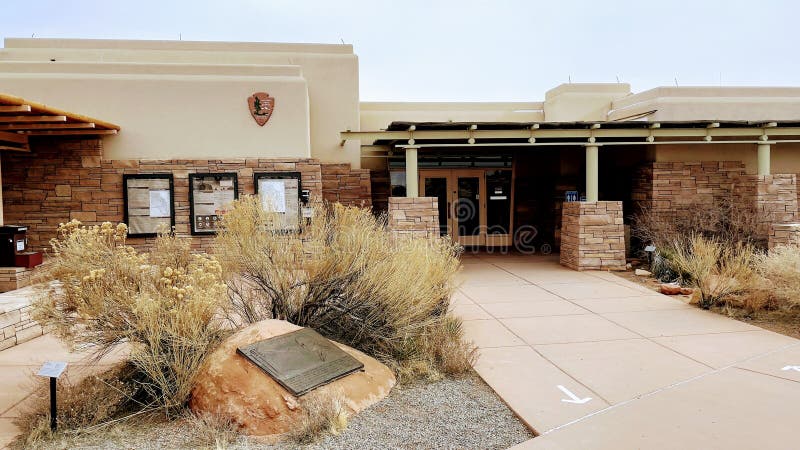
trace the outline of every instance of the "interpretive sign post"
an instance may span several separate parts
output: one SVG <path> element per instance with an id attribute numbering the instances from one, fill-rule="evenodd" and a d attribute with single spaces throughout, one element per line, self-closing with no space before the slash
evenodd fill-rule
<path id="1" fill-rule="evenodd" d="M 46 361 L 42 366 L 37 374 L 38 376 L 49 377 L 50 397 L 50 425 L 51 431 L 55 432 L 57 429 L 57 403 L 56 392 L 57 380 L 66 368 L 68 364 L 65 362 L 53 361 Z"/>

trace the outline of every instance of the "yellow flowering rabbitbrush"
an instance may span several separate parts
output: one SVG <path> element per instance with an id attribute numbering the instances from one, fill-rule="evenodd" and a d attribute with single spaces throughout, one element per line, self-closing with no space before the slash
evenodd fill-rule
<path id="1" fill-rule="evenodd" d="M 58 335 L 74 345 L 94 347 L 99 357 L 123 343 L 129 346 L 131 362 L 137 370 L 141 390 L 152 405 L 170 410 L 182 407 L 188 398 L 194 376 L 204 356 L 220 342 L 226 331 L 218 316 L 226 298 L 226 287 L 222 280 L 222 268 L 215 258 L 206 254 L 191 254 L 189 242 L 168 232 L 159 233 L 150 253 L 140 253 L 126 243 L 127 227 L 123 224 L 113 225 L 107 222 L 97 226 L 85 226 L 74 220 L 59 226 L 57 238 L 51 241 L 53 256 L 40 276 L 42 283 L 35 303 L 34 314 L 37 320 L 51 327 Z"/>

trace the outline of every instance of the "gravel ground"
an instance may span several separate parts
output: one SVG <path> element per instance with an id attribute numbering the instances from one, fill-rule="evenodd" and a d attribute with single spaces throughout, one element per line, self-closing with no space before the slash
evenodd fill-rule
<path id="1" fill-rule="evenodd" d="M 226 447 L 230 449 L 359 449 L 505 449 L 534 436 L 480 378 L 473 376 L 468 378 L 395 388 L 385 400 L 350 419 L 347 429 L 337 436 L 328 435 L 313 445 L 303 446 L 287 444 L 267 445 L 242 437 Z M 87 436 L 61 441 L 48 448 L 112 449 L 178 449 L 208 446 L 195 440 L 187 430 L 170 423 L 157 425 L 135 425 L 105 432 L 102 436 Z"/>

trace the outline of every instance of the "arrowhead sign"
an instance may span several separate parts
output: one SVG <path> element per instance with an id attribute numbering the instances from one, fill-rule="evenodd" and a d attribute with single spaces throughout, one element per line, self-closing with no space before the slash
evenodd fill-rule
<path id="1" fill-rule="evenodd" d="M 782 370 L 785 371 L 793 370 L 799 372 L 800 372 L 800 366 L 796 365 L 794 366 L 788 365 L 784 367 L 783 366 Z"/>
<path id="2" fill-rule="evenodd" d="M 264 92 L 257 92 L 248 97 L 247 102 L 251 115 L 259 126 L 262 126 L 267 123 L 273 113 L 275 105 L 275 98 Z"/>
<path id="3" fill-rule="evenodd" d="M 568 399 L 561 399 L 562 402 L 568 403 L 579 404 L 583 404 L 589 402 L 593 398 L 587 397 L 582 399 L 577 396 L 565 387 L 561 385 L 557 385 L 557 388 L 570 398 Z"/>

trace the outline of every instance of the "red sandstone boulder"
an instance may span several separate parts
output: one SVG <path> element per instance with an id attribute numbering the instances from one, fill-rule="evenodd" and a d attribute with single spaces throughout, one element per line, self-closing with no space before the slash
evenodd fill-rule
<path id="1" fill-rule="evenodd" d="M 301 403 L 267 374 L 245 358 L 237 353 L 237 348 L 262 340 L 287 333 L 302 328 L 287 322 L 276 320 L 265 320 L 243 329 L 227 339 L 209 356 L 196 380 L 189 405 L 193 412 L 219 414 L 236 422 L 245 433 L 257 436 L 277 435 L 291 430 L 302 416 Z M 395 384 L 395 376 L 388 367 L 361 352 L 339 343 L 334 343 L 364 364 L 364 369 L 348 375 L 305 394 L 302 398 L 317 396 L 336 395 L 341 397 L 349 413 L 354 414 L 379 401 L 387 395 Z"/>
<path id="2" fill-rule="evenodd" d="M 659 290 L 661 294 L 668 295 L 678 295 L 682 293 L 682 289 L 679 285 L 671 283 L 660 284 L 660 288 Z"/>
<path id="3" fill-rule="evenodd" d="M 667 295 L 693 295 L 694 289 L 686 287 L 682 287 L 676 283 L 666 283 L 660 285 L 660 293 Z"/>

